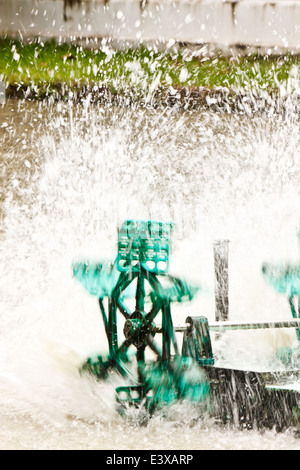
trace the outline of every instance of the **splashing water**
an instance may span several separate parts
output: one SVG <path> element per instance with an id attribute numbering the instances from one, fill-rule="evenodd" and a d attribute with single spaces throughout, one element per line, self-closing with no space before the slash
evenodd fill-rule
<path id="1" fill-rule="evenodd" d="M 297 448 L 298 442 L 288 433 L 276 437 L 271 431 L 262 435 L 252 432 L 246 436 L 233 430 L 223 433 L 212 423 L 200 420 L 194 407 L 183 413 L 182 408 L 174 407 L 166 417 L 157 416 L 142 430 L 134 420 L 125 422 L 115 413 L 113 392 L 116 378 L 103 385 L 78 374 L 78 367 L 86 356 L 103 348 L 104 340 L 97 304 L 71 277 L 71 260 L 79 255 L 114 259 L 116 252 L 116 227 L 126 218 L 175 220 L 177 226 L 174 236 L 170 271 L 200 283 L 205 289 L 204 294 L 187 306 L 175 309 L 175 325 L 192 312 L 214 319 L 214 282 L 212 244 L 215 239 L 230 239 L 230 319 L 244 320 L 289 318 L 287 302 L 267 287 L 261 277 L 261 265 L 266 260 L 297 260 L 299 255 L 297 233 L 299 214 L 299 120 L 294 114 L 245 115 L 146 108 L 60 104 L 53 105 L 9 102 L 0 110 L 1 252 L 2 280 L 0 287 L 0 397 L 0 437 L 4 448 L 174 448 L 247 448 L 252 435 L 252 448 Z M 276 345 L 295 341 L 294 335 L 256 332 L 235 333 L 223 335 L 222 346 L 226 361 L 241 360 L 245 366 L 251 364 L 262 369 L 270 366 Z"/>

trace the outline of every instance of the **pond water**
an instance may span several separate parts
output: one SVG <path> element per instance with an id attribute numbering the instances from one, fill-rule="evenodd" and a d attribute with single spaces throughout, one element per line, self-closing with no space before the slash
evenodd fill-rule
<path id="1" fill-rule="evenodd" d="M 115 411 L 114 390 L 117 379 L 111 378 L 107 383 L 98 383 L 89 377 L 79 375 L 78 367 L 87 356 L 106 347 L 96 299 L 88 295 L 72 277 L 71 260 L 80 256 L 114 259 L 116 254 L 117 226 L 127 218 L 175 220 L 170 272 L 201 284 L 202 292 L 194 301 L 174 309 L 174 323 L 180 322 L 191 313 L 204 315 L 214 321 L 214 272 L 212 247 L 214 240 L 229 239 L 230 320 L 259 320 L 290 319 L 287 301 L 267 286 L 261 275 L 261 266 L 264 261 L 296 261 L 299 257 L 298 235 L 300 204 L 300 147 L 299 120 L 296 114 L 270 112 L 254 115 L 143 108 L 136 106 L 123 107 L 65 103 L 37 103 L 9 100 L 0 109 L 0 236 L 1 240 L 0 329 L 0 448 L 8 449 L 300 449 L 300 442 L 291 430 L 279 434 L 274 431 L 241 431 L 232 427 L 224 428 L 209 419 L 200 419 L 198 408 L 181 404 L 155 417 L 143 426 L 134 414 L 124 419 Z M 296 344 L 295 332 L 287 330 L 267 331 L 229 332 L 212 340 L 216 355 L 222 349 L 222 360 L 235 366 L 265 369 L 272 366 L 277 346 Z"/>

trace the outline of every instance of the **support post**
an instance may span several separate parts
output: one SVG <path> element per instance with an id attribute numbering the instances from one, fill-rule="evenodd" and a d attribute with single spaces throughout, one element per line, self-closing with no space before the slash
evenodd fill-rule
<path id="1" fill-rule="evenodd" d="M 298 318 L 300 318 L 300 293 L 297 298 L 298 306 Z M 300 246 L 300 220 L 298 223 L 298 231 L 297 229 L 298 235 L 298 246 Z M 300 263 L 300 258 L 299 260 L 299 265 Z M 299 329 L 298 331 L 300 331 Z"/>
<path id="2" fill-rule="evenodd" d="M 227 321 L 229 318 L 229 292 L 228 269 L 228 256 L 229 240 L 223 240 L 219 241 L 214 241 L 214 256 L 215 278 L 215 317 L 216 321 Z"/>

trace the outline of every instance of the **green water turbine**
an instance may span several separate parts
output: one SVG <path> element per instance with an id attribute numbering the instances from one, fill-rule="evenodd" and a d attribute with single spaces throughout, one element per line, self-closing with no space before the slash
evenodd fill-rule
<path id="1" fill-rule="evenodd" d="M 184 338 L 184 347 L 179 352 L 171 311 L 171 303 L 191 301 L 200 290 L 200 286 L 193 286 L 186 282 L 168 274 L 171 236 L 173 224 L 169 222 L 134 220 L 126 220 L 118 231 L 118 253 L 115 262 L 76 261 L 73 265 L 73 275 L 90 294 L 97 297 L 108 342 L 108 354 L 87 358 L 80 371 L 91 373 L 99 379 L 108 378 L 111 371 L 115 371 L 126 379 L 128 383 L 116 389 L 117 400 L 120 410 L 128 405 L 139 406 L 143 403 L 151 413 L 156 409 L 179 400 L 188 400 L 194 402 L 202 402 L 209 394 L 209 385 L 201 365 L 213 364 L 213 357 L 205 358 L 211 353 L 206 342 L 210 340 L 206 322 L 190 319 L 190 326 Z M 154 323 L 159 313 L 161 317 L 161 324 L 159 327 Z M 121 342 L 119 328 L 121 314 L 123 330 Z M 149 361 L 148 352 L 155 356 L 155 360 Z M 205 339 L 203 345 L 199 340 L 200 336 Z M 126 301 L 131 299 L 131 307 Z M 104 302 L 107 297 L 107 310 Z M 157 335 L 162 341 L 157 342 Z M 132 302 L 135 306 L 132 312 Z"/>

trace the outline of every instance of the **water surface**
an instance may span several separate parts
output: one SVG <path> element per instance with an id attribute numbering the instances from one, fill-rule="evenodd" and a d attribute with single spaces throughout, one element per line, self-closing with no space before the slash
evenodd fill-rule
<path id="1" fill-rule="evenodd" d="M 0 214 L 1 219 L 0 348 L 0 444 L 1 449 L 255 449 L 300 449 L 300 443 L 291 430 L 283 433 L 223 429 L 210 419 L 202 419 L 198 409 L 181 405 L 151 420 L 147 426 L 140 426 L 139 417 L 134 415 L 124 421 L 115 411 L 113 395 L 115 380 L 100 384 L 78 374 L 78 366 L 87 355 L 106 348 L 96 300 L 88 295 L 72 277 L 71 264 L 74 257 L 87 256 L 113 259 L 116 253 L 116 227 L 126 218 L 150 218 L 176 221 L 177 226 L 174 232 L 171 271 L 201 284 L 203 293 L 189 305 L 174 309 L 174 323 L 181 323 L 189 313 L 202 314 L 214 321 L 214 273 L 212 244 L 215 239 L 230 239 L 230 320 L 269 320 L 290 318 L 287 302 L 266 285 L 260 273 L 263 261 L 298 260 L 299 184 L 299 120 L 293 113 L 260 115 L 233 114 L 124 107 L 37 103 L 10 101 L 0 108 Z M 295 332 L 281 331 L 234 332 L 223 335 L 221 342 L 213 338 L 216 355 L 222 350 L 222 360 L 229 364 L 263 370 L 272 366 L 277 346 L 296 343 Z"/>

